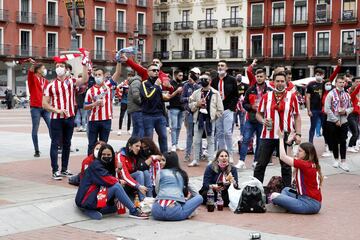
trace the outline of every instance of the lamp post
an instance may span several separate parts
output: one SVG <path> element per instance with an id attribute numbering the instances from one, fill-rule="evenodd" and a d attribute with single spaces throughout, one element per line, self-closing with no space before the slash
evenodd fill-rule
<path id="1" fill-rule="evenodd" d="M 356 75 L 357 77 L 360 76 L 360 74 L 359 69 L 360 71 L 359 62 L 359 58 L 360 42 L 360 29 L 356 29 Z"/>
<path id="2" fill-rule="evenodd" d="M 76 51 L 77 49 L 77 41 L 76 37 L 77 33 L 76 28 L 76 5 L 75 0 L 72 0 L 72 16 L 71 14 L 72 22 L 71 39 L 71 49 L 72 51 Z"/>
<path id="3" fill-rule="evenodd" d="M 138 58 L 139 62 L 142 62 L 143 56 L 143 52 L 142 52 L 144 40 L 141 38 L 138 40 Z"/>

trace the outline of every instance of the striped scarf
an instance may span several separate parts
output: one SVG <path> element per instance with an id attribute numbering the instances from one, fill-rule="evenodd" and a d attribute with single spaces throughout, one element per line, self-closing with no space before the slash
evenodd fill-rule
<path id="1" fill-rule="evenodd" d="M 349 106 L 350 108 L 350 98 L 349 94 L 345 91 L 344 90 L 340 91 L 336 89 L 334 89 L 331 91 L 333 96 L 331 104 L 331 108 L 334 113 L 338 113 L 340 108 L 343 110 L 348 108 Z"/>

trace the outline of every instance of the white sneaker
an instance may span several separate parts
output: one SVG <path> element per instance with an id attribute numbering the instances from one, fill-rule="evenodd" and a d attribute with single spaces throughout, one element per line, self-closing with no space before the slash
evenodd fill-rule
<path id="1" fill-rule="evenodd" d="M 353 147 L 348 147 L 347 150 L 348 152 L 357 153 L 359 152 Z"/>
<path id="2" fill-rule="evenodd" d="M 244 161 L 241 160 L 240 159 L 236 165 L 234 165 L 235 168 L 240 169 L 245 169 L 246 168 L 245 165 Z"/>
<path id="3" fill-rule="evenodd" d="M 189 165 L 188 163 L 188 167 L 194 167 L 199 166 L 199 163 L 197 161 L 193 160 Z"/>
<path id="4" fill-rule="evenodd" d="M 176 152 L 176 145 L 172 145 L 171 150 L 172 152 Z"/>
<path id="5" fill-rule="evenodd" d="M 331 157 L 333 155 L 331 151 L 324 151 L 322 155 L 320 156 L 325 157 Z"/>
<path id="6" fill-rule="evenodd" d="M 117 136 L 121 136 L 122 134 L 121 130 L 120 132 L 119 130 L 117 133 Z"/>
<path id="7" fill-rule="evenodd" d="M 343 170 L 347 172 L 349 172 L 349 167 L 347 163 L 345 162 L 340 162 L 339 167 Z"/>
<path id="8" fill-rule="evenodd" d="M 331 165 L 335 168 L 338 168 L 339 166 L 339 161 L 337 160 L 333 160 L 333 164 Z"/>

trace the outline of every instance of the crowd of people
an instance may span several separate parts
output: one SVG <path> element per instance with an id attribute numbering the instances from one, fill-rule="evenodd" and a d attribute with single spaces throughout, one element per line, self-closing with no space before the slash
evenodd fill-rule
<path id="1" fill-rule="evenodd" d="M 148 213 L 143 212 L 134 199 L 140 202 L 147 198 L 156 198 L 152 208 L 152 216 L 159 220 L 182 220 L 191 217 L 197 207 L 205 202 L 209 189 L 215 192 L 216 197 L 220 196 L 226 207 L 229 203 L 228 189 L 231 184 L 237 189 L 239 181 L 237 171 L 245 168 L 245 160 L 249 146 L 255 145 L 253 163 L 254 177 L 263 182 L 266 169 L 274 154 L 280 159 L 282 180 L 285 188 L 281 192 L 270 195 L 269 201 L 295 213 L 317 213 L 321 207 L 321 192 L 322 174 L 318 158 L 313 143 L 316 128 L 320 121 L 326 146 L 323 156 L 327 156 L 332 151 L 334 167 L 349 171 L 345 152 L 359 152 L 359 119 L 360 79 L 339 74 L 342 61 L 338 59 L 338 66 L 327 81 L 323 69 L 315 69 L 315 81 L 308 83 L 306 90 L 306 106 L 311 122 L 309 133 L 309 143 L 302 143 L 299 90 L 292 82 L 291 71 L 282 66 L 277 66 L 269 78 L 263 68 L 257 68 L 256 58 L 247 69 L 248 84 L 244 83 L 241 73 L 234 76 L 229 74 L 226 60 L 219 60 L 216 70 L 208 69 L 202 71 L 196 67 L 189 71 L 187 81 L 184 81 L 184 71 L 177 70 L 170 74 L 163 72 L 161 60 L 155 59 L 145 68 L 120 51 L 116 55 L 117 66 L 112 76 L 99 66 L 89 70 L 90 57 L 84 56 L 82 74 L 76 77 L 71 74 L 71 64 L 58 60 L 55 64 L 57 78 L 51 81 L 47 81 L 45 65 L 32 61 L 28 76 L 31 112 L 33 126 L 32 135 L 36 157 L 40 156 L 37 134 L 41 117 L 46 121 L 51 139 L 50 155 L 53 179 L 60 180 L 64 177 L 69 177 L 72 184 L 79 185 L 75 203 L 85 214 L 94 219 L 101 219 L 103 214 L 117 212 L 122 205 L 129 209 L 130 217 L 148 219 Z M 83 161 L 80 173 L 74 176 L 68 169 L 71 141 L 76 122 L 79 131 L 86 131 L 88 138 L 87 156 Z M 184 160 L 188 162 L 188 167 L 198 167 L 201 159 L 206 159 L 209 163 L 205 170 L 202 188 L 198 191 L 193 188 L 186 172 L 180 166 L 178 154 L 180 134 L 183 123 L 186 129 L 186 145 Z M 127 113 L 127 131 L 132 134 L 125 146 L 116 146 L 117 152 L 108 143 L 113 116 L 113 99 L 115 95 L 120 101 L 119 136 L 122 128 L 124 117 Z M 234 158 L 234 125 L 240 126 L 241 145 L 239 149 L 240 158 L 235 165 Z M 131 68 L 126 79 L 121 79 L 122 64 Z M 353 133 L 347 149 L 347 138 L 349 129 Z M 158 147 L 153 140 L 154 129 L 158 137 Z M 170 137 L 171 147 L 168 146 L 168 126 L 171 132 Z M 58 165 L 58 153 L 61 152 L 61 169 Z M 292 177 L 292 166 L 296 170 L 295 178 Z M 295 158 L 286 153 L 292 149 Z"/>

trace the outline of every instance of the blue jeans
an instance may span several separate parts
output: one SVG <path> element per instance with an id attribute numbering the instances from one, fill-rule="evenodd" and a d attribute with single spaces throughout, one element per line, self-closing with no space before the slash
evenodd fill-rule
<path id="1" fill-rule="evenodd" d="M 178 145 L 178 143 L 181 127 L 183 121 L 184 111 L 182 111 L 182 110 L 173 108 L 169 110 L 170 119 L 171 127 L 171 139 L 172 145 Z"/>
<path id="2" fill-rule="evenodd" d="M 131 175 L 139 184 L 148 188 L 148 190 L 146 194 L 147 197 L 153 197 L 152 194 L 153 190 L 152 189 L 152 183 L 149 171 L 147 170 L 145 171 L 137 171 L 132 173 Z M 145 197 L 139 190 L 138 192 L 140 201 L 142 201 Z"/>
<path id="3" fill-rule="evenodd" d="M 309 142 L 313 143 L 313 140 L 315 132 L 316 127 L 318 123 L 318 121 L 321 121 L 321 110 L 311 110 L 312 116 L 310 119 L 311 123 L 309 133 Z"/>
<path id="4" fill-rule="evenodd" d="M 154 115 L 143 114 L 143 120 L 145 132 L 144 136 L 152 139 L 153 137 L 153 132 L 154 128 L 155 130 L 158 135 L 158 140 L 161 152 L 164 153 L 168 151 L 167 137 L 166 126 L 166 119 L 164 115 L 158 115 L 152 116 Z"/>
<path id="5" fill-rule="evenodd" d="M 50 154 L 52 170 L 53 173 L 58 171 L 58 162 L 57 164 L 58 156 L 58 146 L 60 146 L 60 140 L 62 140 L 62 157 L 61 155 L 62 161 L 62 166 L 61 171 L 65 171 L 67 170 L 70 152 L 71 141 L 73 133 L 74 125 L 74 117 L 63 119 L 53 119 L 50 121 L 51 141 Z"/>
<path id="6" fill-rule="evenodd" d="M 255 151 L 254 162 L 256 162 L 258 158 L 258 152 L 259 142 L 261 134 L 262 128 L 263 130 L 263 125 L 260 123 L 251 123 L 250 121 L 246 121 L 244 125 L 243 141 L 242 142 L 240 152 L 240 160 L 244 162 L 247 154 L 248 148 L 250 141 L 256 131 L 256 147 Z"/>
<path id="7" fill-rule="evenodd" d="M 111 120 L 105 120 L 101 121 L 89 121 L 88 126 L 88 156 L 92 153 L 96 143 L 98 140 L 106 142 L 108 141 L 109 136 L 111 129 Z"/>
<path id="8" fill-rule="evenodd" d="M 153 204 L 152 211 L 152 215 L 156 220 L 171 221 L 179 221 L 187 219 L 196 209 L 198 207 L 202 204 L 203 200 L 202 196 L 201 195 L 197 195 L 195 196 L 184 203 L 175 202 L 174 206 L 162 207 L 157 201 Z"/>
<path id="9" fill-rule="evenodd" d="M 303 214 L 315 214 L 319 212 L 321 207 L 321 203 L 320 202 L 305 195 L 296 195 L 296 194 L 289 191 L 290 187 L 287 187 L 282 190 L 281 195 L 278 196 L 272 200 L 273 203 L 287 210 L 292 213 Z"/>
<path id="10" fill-rule="evenodd" d="M 37 108 L 31 107 L 30 111 L 32 120 L 32 139 L 35 151 L 39 151 L 38 140 L 38 131 L 41 117 L 43 118 L 48 128 L 49 129 L 50 127 L 50 113 L 45 110 L 46 109 L 41 108 Z M 49 130 L 50 137 L 51 137 L 51 134 Z"/>
<path id="11" fill-rule="evenodd" d="M 136 111 L 138 112 L 133 112 L 130 114 L 132 119 L 133 126 L 132 137 L 140 137 L 140 138 L 144 137 L 144 128 L 142 112 L 140 111 Z"/>
<path id="12" fill-rule="evenodd" d="M 201 155 L 202 155 L 202 138 L 204 130 L 204 128 L 199 128 L 198 121 L 194 126 L 194 162 L 195 160 L 198 164 L 199 163 Z M 215 122 L 211 122 L 211 124 L 212 130 L 210 135 L 207 135 L 206 131 L 205 130 L 207 142 L 207 149 L 209 162 L 210 161 L 215 158 L 214 157 L 215 147 L 214 140 Z"/>
<path id="13" fill-rule="evenodd" d="M 86 128 L 88 121 L 88 117 L 87 115 L 88 111 L 83 108 L 78 108 L 76 114 L 75 121 L 76 127 L 83 126 L 81 127 Z"/>
<path id="14" fill-rule="evenodd" d="M 240 133 L 243 137 L 244 133 L 244 132 L 245 116 L 246 112 L 245 112 L 238 111 L 234 113 L 235 120 L 235 124 L 239 124 L 237 123 L 240 122 Z"/>
<path id="15" fill-rule="evenodd" d="M 225 110 L 223 114 L 220 118 L 216 120 L 216 138 L 218 145 L 218 149 L 225 149 L 226 147 L 231 157 L 232 155 L 232 136 L 233 130 L 234 116 L 234 112 L 228 109 L 229 110 Z"/>
<path id="16" fill-rule="evenodd" d="M 185 114 L 185 121 L 186 133 L 187 137 L 186 140 L 186 155 L 189 156 L 191 155 L 192 146 L 193 142 L 194 129 L 193 116 L 191 112 L 186 111 Z"/>
<path id="17" fill-rule="evenodd" d="M 129 209 L 130 213 L 134 213 L 136 210 L 136 209 L 133 203 L 128 196 L 122 186 L 118 183 L 117 183 L 112 186 L 108 188 L 108 192 L 107 197 L 108 200 L 112 198 L 117 198 L 125 207 Z M 108 207 L 113 207 L 111 206 L 110 206 Z M 102 210 L 101 212 L 103 212 Z"/>

